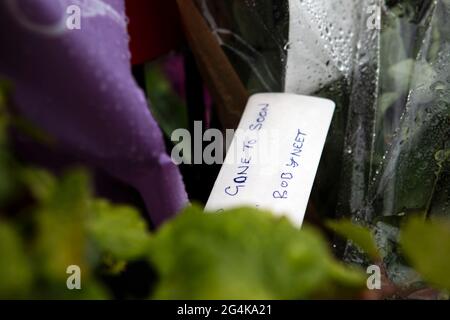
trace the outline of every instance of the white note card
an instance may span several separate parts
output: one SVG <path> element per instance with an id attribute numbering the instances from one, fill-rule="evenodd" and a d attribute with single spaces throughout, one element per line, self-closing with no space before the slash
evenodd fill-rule
<path id="1" fill-rule="evenodd" d="M 301 95 L 282 93 L 265 93 L 253 95 L 249 100 L 237 130 L 230 145 L 223 165 L 214 186 L 204 211 L 215 212 L 242 206 L 251 206 L 270 210 L 278 215 L 285 215 L 296 225 L 301 226 L 303 221 L 312 187 L 333 115 L 336 104 L 331 100 Z"/>

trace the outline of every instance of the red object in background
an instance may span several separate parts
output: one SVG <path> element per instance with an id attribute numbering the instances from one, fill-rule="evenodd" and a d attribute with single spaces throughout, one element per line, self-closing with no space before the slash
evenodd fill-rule
<path id="1" fill-rule="evenodd" d="M 183 41 L 183 36 L 178 9 L 177 5 L 175 0 L 126 0 L 126 11 L 130 21 L 128 29 L 131 37 L 130 47 L 132 55 L 132 64 L 140 64 L 152 60 L 174 49 L 179 48 Z"/>

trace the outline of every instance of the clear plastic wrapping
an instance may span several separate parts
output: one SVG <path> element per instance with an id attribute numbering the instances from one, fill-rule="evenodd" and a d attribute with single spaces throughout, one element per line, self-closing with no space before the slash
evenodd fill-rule
<path id="1" fill-rule="evenodd" d="M 229 55 L 230 59 L 250 92 L 269 91 L 283 91 L 320 96 L 334 100 L 338 104 L 311 198 L 316 212 L 321 216 L 333 217 L 333 212 L 368 226 L 374 230 L 388 273 L 397 284 L 408 286 L 418 282 L 417 276 L 410 271 L 397 249 L 398 229 L 404 218 L 418 213 L 426 217 L 450 214 L 450 0 L 403 0 L 368 0 L 314 1 L 310 0 L 256 1 L 238 1 L 198 0 L 199 5 L 211 28 Z M 346 246 L 345 259 L 365 264 L 363 256 L 353 246 Z"/>
<path id="2" fill-rule="evenodd" d="M 398 250 L 399 227 L 405 218 L 418 214 L 426 218 L 441 215 L 450 216 L 450 165 L 450 0 L 432 1 L 400 1 L 383 3 L 381 13 L 381 29 L 374 32 L 368 37 L 359 39 L 363 42 L 370 38 L 373 42 L 371 46 L 361 46 L 359 64 L 355 74 L 346 139 L 347 154 L 344 161 L 345 180 L 342 189 L 343 212 L 373 228 L 389 275 L 398 285 L 408 286 L 417 285 L 421 281 L 407 266 Z M 348 260 L 361 262 L 361 255 L 350 245 L 346 253 Z M 372 77 L 363 77 L 365 68 L 371 70 Z M 370 96 L 362 92 L 362 88 L 374 90 Z M 372 56 L 376 58 L 367 62 L 361 57 Z"/>

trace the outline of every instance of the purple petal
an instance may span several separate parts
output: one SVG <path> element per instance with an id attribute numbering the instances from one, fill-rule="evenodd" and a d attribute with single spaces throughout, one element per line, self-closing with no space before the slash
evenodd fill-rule
<path id="1" fill-rule="evenodd" d="M 153 221 L 158 224 L 181 209 L 188 202 L 180 173 L 166 152 L 161 133 L 149 110 L 144 94 L 138 87 L 131 74 L 130 58 L 123 0 L 102 1 L 98 0 L 48 0 L 44 1 L 26 0 L 8 0 L 0 2 L 0 73 L 12 80 L 15 88 L 14 100 L 20 113 L 57 138 L 61 147 L 104 169 L 138 189 L 144 198 Z M 81 30 L 69 30 L 66 26 L 66 8 L 73 3 L 79 5 L 82 13 Z"/>

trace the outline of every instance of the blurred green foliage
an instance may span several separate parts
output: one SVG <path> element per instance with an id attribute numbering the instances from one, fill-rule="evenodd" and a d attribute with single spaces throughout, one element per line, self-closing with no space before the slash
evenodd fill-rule
<path id="1" fill-rule="evenodd" d="M 343 220 L 339 221 L 328 221 L 327 226 L 340 236 L 351 241 L 361 249 L 368 254 L 369 257 L 374 261 L 380 261 L 380 256 L 372 232 L 367 228 L 353 223 L 349 220 Z"/>
<path id="2" fill-rule="evenodd" d="M 429 219 L 425 219 L 424 215 L 417 214 L 405 221 L 400 220 L 400 254 L 404 256 L 409 265 L 432 287 L 448 293 L 450 292 L 450 224 L 450 219 L 441 217 Z M 328 225 L 338 234 L 350 240 L 368 255 L 373 263 L 380 263 L 381 261 L 377 243 L 373 234 L 372 228 L 359 225 L 347 220 L 329 222 Z"/>
<path id="3" fill-rule="evenodd" d="M 96 244 L 106 253 L 116 260 L 130 261 L 142 257 L 148 252 L 151 238 L 146 226 L 146 222 L 140 217 L 139 212 L 132 208 L 127 206 L 114 206 L 104 200 L 97 200 L 94 204 L 94 213 L 88 222 L 88 229 Z"/>
<path id="4" fill-rule="evenodd" d="M 97 248 L 93 256 L 89 256 L 89 250 L 94 248 L 88 245 L 89 238 L 86 232 L 86 219 L 92 212 L 91 197 L 87 174 L 81 170 L 72 170 L 60 178 L 56 178 L 41 170 L 26 168 L 17 173 L 24 188 L 30 190 L 35 199 L 35 203 L 18 213 L 8 213 L 15 218 L 0 217 L 0 229 L 2 264 L 0 268 L 0 297 L 7 298 L 19 297 L 24 298 L 104 298 L 108 297 L 91 273 L 95 267 L 101 253 Z M 77 291 L 71 291 L 66 288 L 67 268 L 71 265 L 77 265 L 82 269 L 83 290 Z M 5 282 L 11 282 L 8 286 L 4 287 Z"/>
<path id="5" fill-rule="evenodd" d="M 170 138 L 172 134 L 176 129 L 188 127 L 188 121 L 187 108 L 182 98 L 173 89 L 170 81 L 164 73 L 160 64 L 156 63 L 148 63 L 145 68 L 145 84 L 151 107 L 152 113 L 166 136 Z"/>
<path id="6" fill-rule="evenodd" d="M 25 296 L 30 293 L 32 278 L 33 275 L 30 260 L 26 253 L 22 237 L 16 229 L 11 225 L 0 221 L 0 294 L 0 298 L 20 298 Z"/>
<path id="7" fill-rule="evenodd" d="M 400 243 L 407 258 L 415 268 L 423 277 L 427 281 L 437 288 L 446 290 L 450 292 L 450 224 L 450 220 L 440 218 L 434 219 L 425 224 L 421 218 L 414 218 L 409 220 L 402 230 Z"/>
<path id="8" fill-rule="evenodd" d="M 344 267 L 332 258 L 326 242 L 317 231 L 307 226 L 300 231 L 284 218 L 278 218 L 269 213 L 249 208 L 236 209 L 220 214 L 204 214 L 201 208 L 194 206 L 187 209 L 176 219 L 162 227 L 155 235 L 151 245 L 150 258 L 159 273 L 159 280 L 154 297 L 165 299 L 287 299 L 349 297 L 357 295 L 361 290 L 365 282 L 364 276 L 361 272 Z"/>

